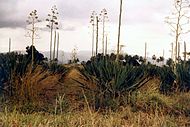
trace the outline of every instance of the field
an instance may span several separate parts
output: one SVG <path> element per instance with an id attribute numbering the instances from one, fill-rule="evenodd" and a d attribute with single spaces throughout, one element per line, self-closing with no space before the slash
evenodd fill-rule
<path id="1" fill-rule="evenodd" d="M 159 94 L 152 93 L 152 95 L 146 95 L 144 98 L 144 94 L 139 95 L 139 99 L 145 99 L 143 100 L 137 101 L 137 107 L 133 106 L 121 107 L 115 111 L 110 110 L 100 111 L 95 111 L 88 108 L 88 104 L 85 105 L 84 109 L 80 110 L 76 110 L 68 109 L 62 113 L 58 112 L 58 114 L 43 112 L 35 112 L 27 114 L 28 113 L 21 113 L 16 110 L 10 112 L 5 109 L 4 112 L 0 112 L 0 126 L 8 126 L 17 127 L 24 126 L 31 127 L 35 126 L 42 127 L 55 127 L 59 126 L 68 127 L 122 127 L 145 127 L 149 126 L 156 127 L 186 127 L 190 126 L 190 122 L 189 111 L 190 101 L 186 97 L 190 98 L 190 94 L 182 94 L 177 97 L 175 96 L 166 97 Z M 147 102 L 151 97 L 156 97 L 160 99 L 159 102 Z"/>
<path id="2" fill-rule="evenodd" d="M 44 0 L 22 1 L 0 0 L 0 41 L 1 45 L 0 56 L 0 127 L 190 127 L 190 51 L 189 47 L 190 19 L 190 0 L 173 0 L 167 1 L 161 0 L 153 1 L 141 0 L 137 2 L 133 1 L 115 0 L 90 0 L 56 0 L 50 1 Z"/>
<path id="3" fill-rule="evenodd" d="M 3 102 L 1 106 L 0 121 L 0 125 L 4 127 L 18 127 L 22 126 L 31 127 L 55 127 L 59 126 L 68 127 L 146 127 L 150 126 L 155 127 L 177 127 L 182 126 L 186 127 L 190 126 L 190 93 L 185 93 L 181 92 L 169 95 L 164 95 L 159 92 L 159 86 L 160 80 L 156 78 L 153 79 L 148 82 L 135 93 L 136 94 L 131 95 L 129 102 L 122 106 L 118 106 L 117 103 L 113 103 L 107 108 L 102 109 L 100 108 L 96 110 L 93 104 L 93 100 L 90 95 L 88 90 L 84 90 L 76 80 L 82 82 L 81 73 L 77 70 L 75 66 L 66 66 L 67 68 L 71 68 L 64 77 L 56 74 L 53 76 L 49 76 L 45 79 L 39 82 L 38 90 L 39 94 L 38 98 L 34 97 L 35 99 L 30 103 L 18 103 L 16 104 L 11 101 L 7 102 L 2 99 L 0 100 Z M 37 77 L 42 77 L 40 72 L 40 76 L 37 72 L 35 76 L 37 81 Z M 81 65 L 77 66 L 77 67 L 81 68 Z"/>
<path id="4" fill-rule="evenodd" d="M 78 112 L 72 112 L 64 113 L 61 115 L 45 114 L 41 113 L 27 114 L 21 114 L 16 112 L 8 113 L 1 113 L 1 126 L 11 126 L 16 127 L 23 126 L 50 127 L 54 126 L 73 127 L 145 127 L 149 126 L 156 127 L 182 127 L 189 126 L 189 118 L 188 118 L 184 116 L 178 116 L 178 117 L 167 115 L 163 115 L 156 112 L 154 113 L 156 114 L 140 112 L 131 112 L 131 108 L 126 108 L 116 112 L 107 111 L 106 113 L 92 112 L 86 111 L 86 110 Z"/>

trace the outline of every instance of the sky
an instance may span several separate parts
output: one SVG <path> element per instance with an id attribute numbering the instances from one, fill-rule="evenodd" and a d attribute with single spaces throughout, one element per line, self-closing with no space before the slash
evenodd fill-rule
<path id="1" fill-rule="evenodd" d="M 11 50 L 25 50 L 26 45 L 31 45 L 31 39 L 25 36 L 27 32 L 26 27 L 27 23 L 26 22 L 29 13 L 35 9 L 36 9 L 40 20 L 44 21 L 38 24 L 39 27 L 38 34 L 40 38 L 35 40 L 35 45 L 38 51 L 49 51 L 50 34 L 50 30 L 45 29 L 47 23 L 44 22 L 53 5 L 57 6 L 59 14 L 58 18 L 62 28 L 59 29 L 60 37 L 60 50 L 67 52 L 71 52 L 75 46 L 80 51 L 91 51 L 92 35 L 92 30 L 91 25 L 89 22 L 92 11 L 95 11 L 99 14 L 104 7 L 108 13 L 109 20 L 106 24 L 105 30 L 108 35 L 108 45 L 110 51 L 115 51 L 117 43 L 118 24 L 119 10 L 119 6 L 120 0 L 0 0 L 0 52 L 4 52 L 8 51 L 8 41 L 10 37 L 12 41 Z M 170 31 L 169 27 L 164 21 L 166 16 L 169 16 L 171 13 L 173 0 L 123 0 L 122 28 L 121 29 L 121 44 L 125 45 L 122 52 L 135 55 L 136 54 L 144 56 L 144 49 L 145 41 L 147 44 L 147 53 L 150 58 L 153 55 L 162 56 L 164 50 L 165 57 L 170 57 L 171 44 L 175 38 L 169 35 Z M 101 48 L 102 29 L 100 23 L 99 47 Z M 187 48 L 190 43 L 188 39 L 182 41 L 187 41 Z"/>

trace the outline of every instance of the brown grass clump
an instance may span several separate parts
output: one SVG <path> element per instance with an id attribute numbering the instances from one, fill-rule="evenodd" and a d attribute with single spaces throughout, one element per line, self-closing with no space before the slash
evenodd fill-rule
<path id="1" fill-rule="evenodd" d="M 45 69 L 41 66 L 37 66 L 32 72 L 29 68 L 23 76 L 21 76 L 13 75 L 13 76 L 12 80 L 13 84 L 12 86 L 14 91 L 13 95 L 10 100 L 12 100 L 11 102 L 16 104 L 16 107 L 21 108 L 25 107 L 28 111 L 28 108 L 34 110 L 44 106 L 45 105 L 50 106 L 48 105 L 53 105 L 58 94 L 62 94 L 63 88 L 63 84 L 60 80 L 64 79 L 64 77 L 62 77 L 62 74 L 56 73 L 52 73 Z"/>
<path id="2" fill-rule="evenodd" d="M 150 91 L 159 92 L 160 83 L 160 79 L 156 78 L 154 78 L 152 79 L 140 88 L 139 91 Z"/>

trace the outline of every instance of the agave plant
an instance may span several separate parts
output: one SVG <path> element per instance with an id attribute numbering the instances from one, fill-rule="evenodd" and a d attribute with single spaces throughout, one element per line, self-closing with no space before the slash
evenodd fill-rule
<path id="1" fill-rule="evenodd" d="M 178 64 L 177 67 L 176 71 L 177 69 L 177 77 L 178 89 L 181 91 L 189 91 L 190 89 L 190 64 L 186 63 L 188 64 Z"/>
<path id="2" fill-rule="evenodd" d="M 175 89 L 172 87 L 174 87 L 173 85 L 176 78 L 176 76 L 172 70 L 172 69 L 171 67 L 163 66 L 164 67 L 159 67 L 158 71 L 160 79 L 161 79 L 160 90 L 162 93 L 167 94 L 170 92 L 171 92 Z"/>
<path id="3" fill-rule="evenodd" d="M 22 76 L 25 72 L 29 63 L 30 63 L 28 59 L 25 55 L 21 55 L 17 53 L 15 53 L 11 52 L 13 53 L 1 54 L 0 57 L 0 79 L 1 83 L 0 85 L 2 90 L 6 91 L 11 95 L 13 94 L 13 90 L 14 88 L 12 80 L 13 79 L 13 75 L 15 75 Z"/>
<path id="4" fill-rule="evenodd" d="M 86 62 L 88 63 L 83 64 L 83 68 L 79 70 L 83 76 L 82 76 L 85 80 L 93 83 L 96 87 L 92 89 L 89 85 L 82 82 L 76 81 L 80 83 L 83 88 L 93 91 L 95 94 L 98 107 L 101 106 L 109 106 L 104 103 L 108 100 L 116 100 L 120 104 L 122 103 L 122 99 L 125 95 L 126 98 L 128 94 L 134 91 L 135 91 L 147 82 L 153 77 L 149 76 L 148 75 L 145 66 L 133 66 L 128 64 L 124 66 L 123 64 L 113 61 L 109 59 L 99 59 L 99 56 L 97 59 L 95 58 L 90 61 Z"/>
<path id="5" fill-rule="evenodd" d="M 14 79 L 15 76 L 20 77 L 18 76 L 23 77 L 21 76 L 25 75 L 25 74 L 28 69 L 28 68 L 31 64 L 32 48 L 32 47 L 27 47 L 26 50 L 27 54 L 21 54 L 13 52 L 4 54 L 0 54 L 0 90 L 1 90 L 0 92 L 5 91 L 10 96 L 12 96 L 15 88 L 13 79 Z M 44 56 L 35 49 L 35 47 L 33 47 L 34 53 L 35 58 L 33 62 L 34 62 L 33 69 L 33 70 L 31 69 L 32 72 L 34 70 L 36 65 L 39 64 L 43 64 L 44 59 L 45 60 Z"/>
<path id="6" fill-rule="evenodd" d="M 165 93 L 165 92 L 176 91 L 189 91 L 190 89 L 190 64 L 187 60 L 187 62 L 182 61 L 176 65 L 176 72 L 173 71 L 173 62 L 170 58 L 167 62 L 167 65 L 169 66 L 163 66 L 165 67 L 161 68 L 161 71 L 159 75 L 160 75 L 162 83 L 161 86 L 161 91 Z"/>
<path id="7" fill-rule="evenodd" d="M 43 65 L 42 65 L 44 70 L 48 70 L 50 73 L 54 74 L 59 73 L 57 74 L 62 74 L 64 76 L 68 70 L 68 69 L 61 64 L 58 64 L 58 61 L 53 61 L 53 62 L 49 64 L 50 63 L 43 63 Z"/>

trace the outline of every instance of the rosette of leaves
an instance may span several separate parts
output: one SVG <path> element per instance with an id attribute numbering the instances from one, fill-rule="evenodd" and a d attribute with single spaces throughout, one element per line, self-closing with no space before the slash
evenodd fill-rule
<path id="1" fill-rule="evenodd" d="M 161 82 L 160 87 L 160 91 L 165 94 L 169 94 L 168 93 L 173 91 L 174 90 L 173 88 L 174 84 L 173 86 L 175 79 L 176 81 L 176 76 L 172 70 L 172 69 L 171 67 L 163 66 L 164 67 L 159 67 L 159 69 L 158 69 Z"/>
<path id="2" fill-rule="evenodd" d="M 147 72 L 144 66 L 139 66 L 125 65 L 125 66 L 121 63 L 116 62 L 108 59 L 91 59 L 93 60 L 86 62 L 88 63 L 83 64 L 83 68 L 80 71 L 84 80 L 91 82 L 97 87 L 95 89 L 91 89 L 88 85 L 82 82 L 76 81 L 80 83 L 82 88 L 87 89 L 94 92 L 97 100 L 94 100 L 98 102 L 98 107 L 108 106 L 110 105 L 106 105 L 109 100 L 116 100 L 119 104 L 119 106 L 122 102 L 122 99 L 125 95 L 125 97 L 130 93 L 137 90 L 143 85 L 151 79 L 151 77 L 149 77 Z"/>
<path id="3" fill-rule="evenodd" d="M 13 80 L 14 75 L 21 76 L 25 73 L 26 70 L 28 65 L 30 62 L 30 60 L 24 55 L 12 52 L 13 53 L 1 54 L 0 55 L 0 86 L 2 91 L 5 91 L 11 95 L 12 95 L 14 87 L 13 84 L 12 80 Z"/>
<path id="4" fill-rule="evenodd" d="M 177 86 L 180 91 L 189 91 L 190 89 L 190 64 L 188 63 L 184 64 L 177 64 L 176 68 L 177 72 L 176 76 L 177 74 Z"/>

